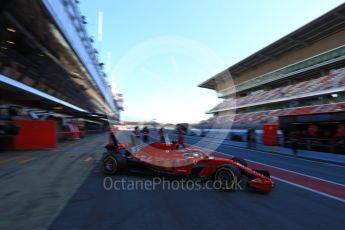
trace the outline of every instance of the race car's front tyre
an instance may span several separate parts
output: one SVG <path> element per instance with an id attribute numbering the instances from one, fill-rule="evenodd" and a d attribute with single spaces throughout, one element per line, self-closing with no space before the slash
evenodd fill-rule
<path id="1" fill-rule="evenodd" d="M 105 157 L 103 161 L 103 167 L 104 173 L 111 175 L 115 174 L 119 171 L 123 169 L 125 166 L 125 159 L 120 155 L 116 155 L 110 154 L 106 156 Z"/>
<path id="2" fill-rule="evenodd" d="M 222 190 L 236 190 L 241 187 L 240 186 L 241 173 L 239 169 L 232 165 L 228 164 L 222 166 L 217 169 L 214 175 L 214 180 L 216 187 Z"/>

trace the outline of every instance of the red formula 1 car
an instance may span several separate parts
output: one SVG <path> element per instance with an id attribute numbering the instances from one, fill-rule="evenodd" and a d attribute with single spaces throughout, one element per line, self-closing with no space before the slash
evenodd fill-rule
<path id="1" fill-rule="evenodd" d="M 270 178 L 269 172 L 261 170 L 255 170 L 248 167 L 246 161 L 240 158 L 235 157 L 231 159 L 208 156 L 211 154 L 198 148 L 189 148 L 178 149 L 175 143 L 169 144 L 156 142 L 149 144 L 141 145 L 130 148 L 124 148 L 127 146 L 122 144 L 112 145 L 106 145 L 108 150 L 103 157 L 103 164 L 104 172 L 108 174 L 115 174 L 122 169 L 131 170 L 136 172 L 141 171 L 150 172 L 161 175 L 171 175 L 193 179 L 198 178 L 208 180 L 213 180 L 220 185 L 217 187 L 226 190 L 233 190 L 235 185 L 244 176 L 248 179 L 246 183 L 248 189 L 252 191 L 265 192 L 271 191 L 274 187 L 274 183 Z"/>

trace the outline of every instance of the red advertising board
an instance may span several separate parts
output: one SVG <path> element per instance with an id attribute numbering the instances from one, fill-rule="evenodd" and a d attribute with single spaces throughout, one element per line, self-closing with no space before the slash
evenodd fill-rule
<path id="1" fill-rule="evenodd" d="M 272 146 L 277 144 L 277 135 L 278 125 L 276 124 L 265 124 L 263 128 L 263 144 L 267 145 Z"/>
<path id="2" fill-rule="evenodd" d="M 12 143 L 12 149 L 40 149 L 55 148 L 57 143 L 56 139 L 56 122 L 52 120 L 14 120 L 15 124 L 20 127 L 19 133 L 13 138 Z"/>

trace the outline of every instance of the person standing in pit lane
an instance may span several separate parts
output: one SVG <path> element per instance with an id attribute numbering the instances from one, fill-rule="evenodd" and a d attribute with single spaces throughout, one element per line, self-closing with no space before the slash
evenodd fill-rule
<path id="1" fill-rule="evenodd" d="M 149 141 L 149 130 L 147 126 L 145 126 L 142 131 L 142 136 L 143 134 L 142 139 L 144 143 L 148 143 Z"/>
<path id="2" fill-rule="evenodd" d="M 178 149 L 181 145 L 184 148 L 186 148 L 186 145 L 184 143 L 184 131 L 181 125 L 179 125 L 177 126 L 178 142 L 177 141 Z"/>
<path id="3" fill-rule="evenodd" d="M 165 139 L 166 132 L 164 128 L 165 127 L 161 127 L 159 131 L 160 141 L 162 143 L 166 143 L 166 137 Z"/>
<path id="4" fill-rule="evenodd" d="M 138 126 L 136 126 L 133 131 L 133 135 L 137 138 L 140 138 L 140 131 Z"/>

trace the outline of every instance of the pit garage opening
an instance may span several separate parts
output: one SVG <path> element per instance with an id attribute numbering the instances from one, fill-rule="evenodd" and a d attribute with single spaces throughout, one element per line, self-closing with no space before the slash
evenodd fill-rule
<path id="1" fill-rule="evenodd" d="M 290 147 L 291 147 L 291 139 L 298 139 L 297 145 L 298 149 L 302 149 L 323 152 L 329 152 L 341 154 L 344 154 L 345 150 L 345 112 L 334 112 L 332 113 L 311 114 L 305 115 L 301 115 L 283 116 L 279 117 L 279 121 L 280 127 L 284 134 L 284 145 Z"/>

